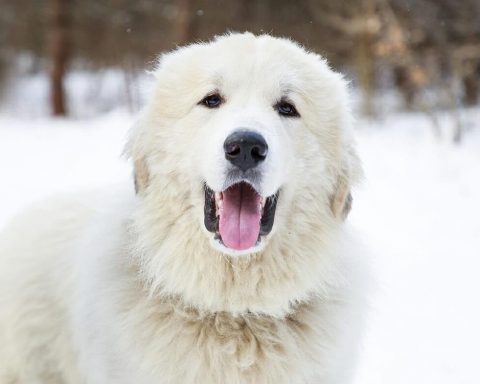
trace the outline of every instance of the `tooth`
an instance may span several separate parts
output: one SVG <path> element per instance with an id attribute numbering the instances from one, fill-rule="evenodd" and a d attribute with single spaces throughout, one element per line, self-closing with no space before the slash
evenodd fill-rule
<path id="1" fill-rule="evenodd" d="M 223 197 L 221 192 L 216 192 L 215 195 L 216 214 L 217 217 L 221 215 L 220 214 L 223 208 Z"/>

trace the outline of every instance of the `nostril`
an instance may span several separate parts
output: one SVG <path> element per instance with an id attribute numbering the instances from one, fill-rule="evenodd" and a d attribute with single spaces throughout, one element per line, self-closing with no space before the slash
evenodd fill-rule
<path id="1" fill-rule="evenodd" d="M 261 161 L 265 159 L 267 154 L 267 150 L 266 146 L 254 146 L 251 151 L 251 154 L 254 159 L 258 161 Z"/>
<path id="2" fill-rule="evenodd" d="M 240 145 L 236 144 L 229 144 L 231 145 L 227 145 L 225 149 L 226 154 L 230 156 L 237 156 L 240 154 L 241 150 Z"/>

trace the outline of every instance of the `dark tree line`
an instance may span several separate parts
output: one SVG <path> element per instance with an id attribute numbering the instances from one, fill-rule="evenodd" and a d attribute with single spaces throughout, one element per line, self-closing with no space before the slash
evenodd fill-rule
<path id="1" fill-rule="evenodd" d="M 291 37 L 326 56 L 334 65 L 350 72 L 364 92 L 365 112 L 373 111 L 373 94 L 382 84 L 379 74 L 387 73 L 393 85 L 403 96 L 407 107 L 418 107 L 420 97 L 426 89 L 435 88 L 448 94 L 453 80 L 462 86 L 460 93 L 446 98 L 452 101 L 475 106 L 479 101 L 480 54 L 480 0 L 297 0 L 135 0 L 0 0 L 0 74 L 8 68 L 16 54 L 27 52 L 35 58 L 38 69 L 51 72 L 52 112 L 57 115 L 66 113 L 63 85 L 64 75 L 69 68 L 80 67 L 91 69 L 119 67 L 132 72 L 149 65 L 160 51 L 172 49 L 177 45 L 192 41 L 206 39 L 229 30 L 264 32 Z"/>

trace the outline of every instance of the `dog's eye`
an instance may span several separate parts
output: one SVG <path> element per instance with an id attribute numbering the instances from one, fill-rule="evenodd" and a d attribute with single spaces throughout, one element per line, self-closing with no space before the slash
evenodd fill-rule
<path id="1" fill-rule="evenodd" d="M 215 108 L 219 107 L 222 103 L 223 99 L 220 94 L 216 93 L 212 94 L 210 94 L 204 97 L 198 104 L 201 105 L 205 106 L 208 108 Z"/>
<path id="2" fill-rule="evenodd" d="M 279 101 L 274 107 L 278 112 L 280 115 L 288 117 L 298 117 L 300 116 L 294 105 L 291 102 L 284 100 Z"/>

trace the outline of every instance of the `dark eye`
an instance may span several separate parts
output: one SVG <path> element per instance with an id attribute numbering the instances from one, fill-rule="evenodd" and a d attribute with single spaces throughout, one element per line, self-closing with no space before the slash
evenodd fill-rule
<path id="1" fill-rule="evenodd" d="M 274 108 L 277 110 L 280 115 L 288 117 L 298 117 L 300 116 L 294 105 L 290 102 L 285 100 L 282 100 L 276 104 Z"/>
<path id="2" fill-rule="evenodd" d="M 223 100 L 219 93 L 214 93 L 206 96 L 197 104 L 202 105 L 208 108 L 216 108 L 220 106 L 222 104 Z"/>

